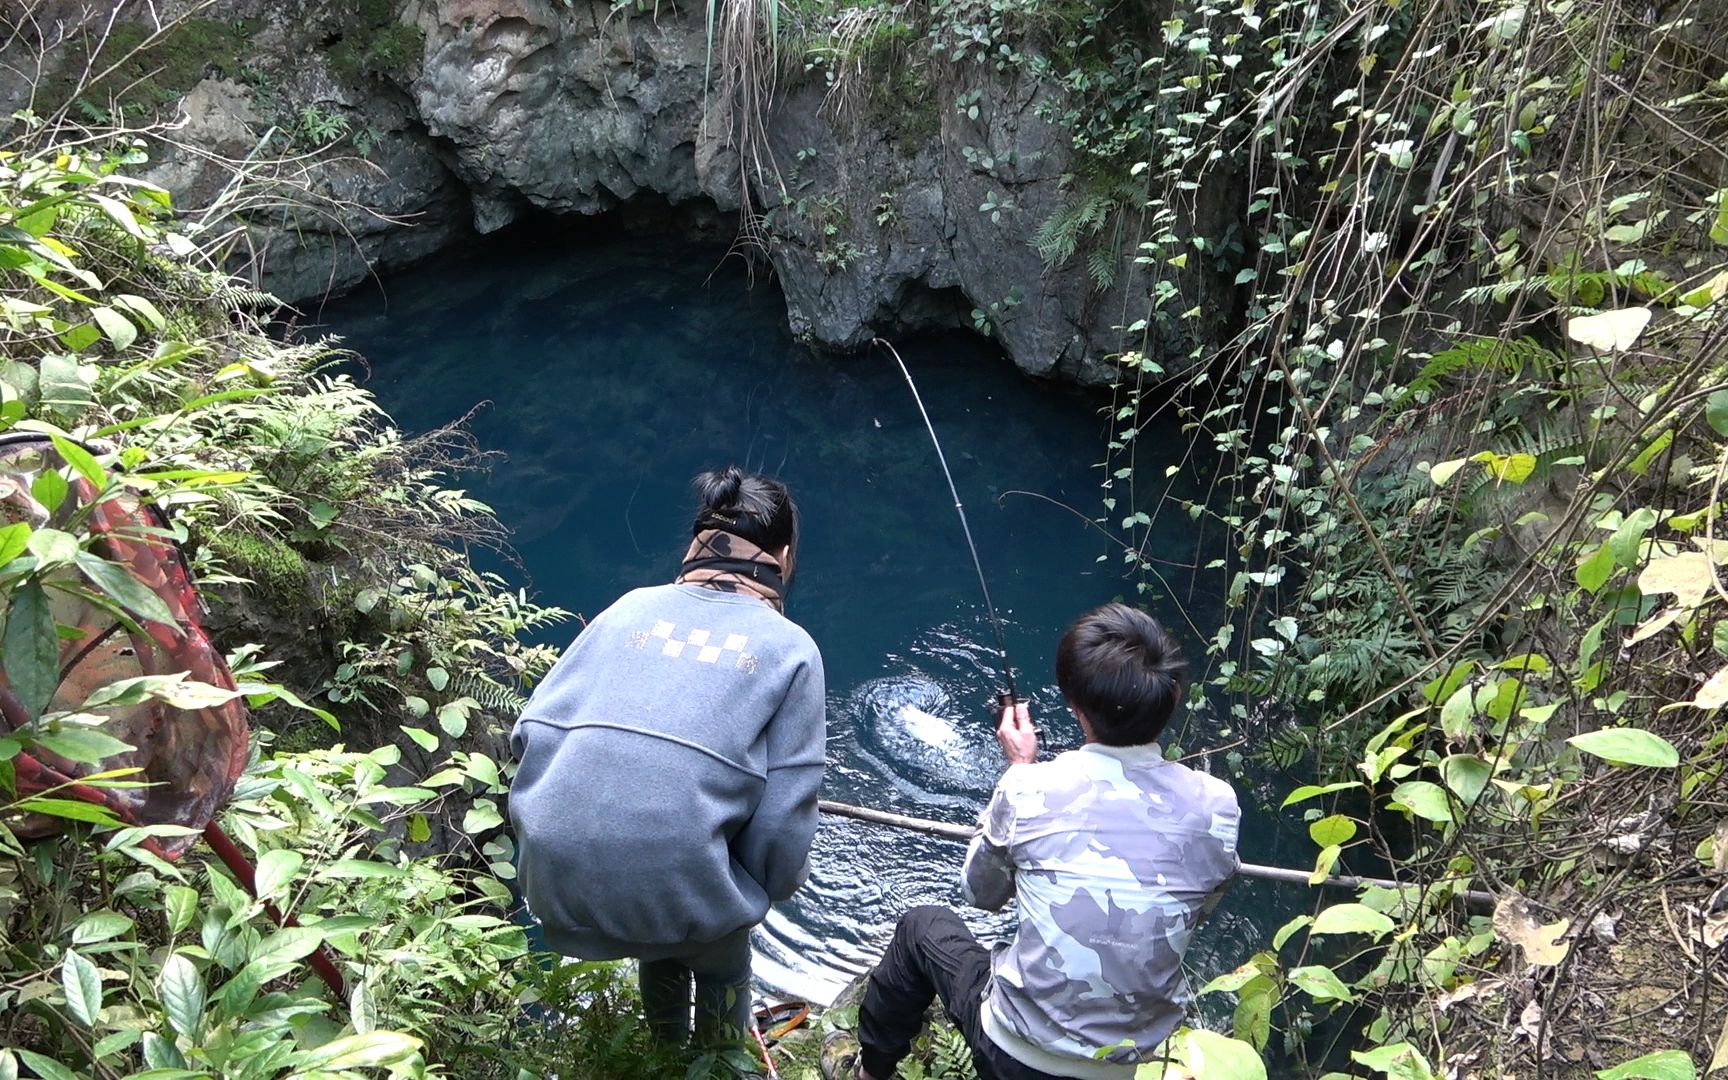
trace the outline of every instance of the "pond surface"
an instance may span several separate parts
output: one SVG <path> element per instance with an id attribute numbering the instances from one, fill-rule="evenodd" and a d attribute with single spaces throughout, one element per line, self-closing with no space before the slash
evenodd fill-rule
<path id="1" fill-rule="evenodd" d="M 693 474 L 732 462 L 779 473 L 792 488 L 803 512 L 804 538 L 786 613 L 810 631 L 825 657 L 829 699 L 827 798 L 957 822 L 971 822 L 1002 771 L 989 702 L 1001 685 L 990 628 L 951 499 L 905 381 L 882 352 L 840 358 L 813 353 L 791 340 L 779 292 L 720 251 L 673 240 L 516 233 L 330 303 L 319 320 L 369 361 L 369 384 L 403 429 L 420 432 L 465 417 L 481 444 L 509 458 L 467 485 L 511 527 L 522 566 L 496 566 L 543 601 L 593 615 L 630 588 L 671 579 L 687 544 Z M 1096 514 L 1106 429 L 1099 397 L 1024 377 L 986 341 L 958 334 L 900 341 L 942 439 L 1006 630 L 1008 651 L 1049 743 L 1071 748 L 1081 739 L 1054 686 L 1053 653 L 1062 629 L 1087 607 L 1135 592 L 1104 538 L 1075 515 L 1026 491 Z M 770 915 L 757 936 L 757 978 L 768 989 L 824 1002 L 873 962 L 899 914 L 918 903 L 961 904 L 957 876 L 963 845 L 850 821 L 825 818 L 816 841 L 809 885 Z M 1187 954 L 1194 986 L 1240 964 L 1312 894 L 1242 879 Z M 1258 804 L 1276 805 L 1281 778 L 1251 774 L 1242 781 L 1245 861 L 1311 865 L 1314 849 L 1306 836 L 1284 834 Z M 1220 612 L 1216 595 L 1157 599 L 1153 607 L 1196 660 Z M 1158 518 L 1157 549 L 1175 562 L 1192 562 L 1199 538 L 1187 514 L 1170 505 Z M 1215 710 L 1175 720 L 1176 744 L 1192 751 L 1222 742 Z M 1174 427 L 1142 433 L 1142 445 L 1182 447 L 1188 439 Z M 969 911 L 981 935 L 1000 935 L 1009 922 Z M 942 719 L 908 722 L 899 707 L 908 702 Z"/>

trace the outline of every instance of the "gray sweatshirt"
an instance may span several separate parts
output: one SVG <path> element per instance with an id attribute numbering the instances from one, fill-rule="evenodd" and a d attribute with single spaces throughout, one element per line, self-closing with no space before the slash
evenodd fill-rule
<path id="1" fill-rule="evenodd" d="M 552 950 L 585 959 L 670 956 L 760 922 L 771 902 L 787 899 L 802 882 L 815 827 L 825 748 L 824 675 L 820 653 L 806 632 L 758 598 L 685 584 L 632 590 L 591 621 L 537 689 L 511 733 L 512 749 L 520 764 L 509 797 L 522 891 Z"/>

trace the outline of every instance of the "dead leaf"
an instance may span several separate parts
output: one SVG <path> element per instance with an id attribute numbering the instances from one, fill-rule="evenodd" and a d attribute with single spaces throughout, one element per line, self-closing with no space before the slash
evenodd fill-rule
<path id="1" fill-rule="evenodd" d="M 1728 666 L 1724 666 L 1710 677 L 1698 690 L 1690 704 L 1702 709 L 1714 709 L 1728 703 Z"/>
<path id="2" fill-rule="evenodd" d="M 1717 889 L 1706 902 L 1701 913 L 1703 917 L 1700 933 L 1701 940 L 1708 949 L 1714 950 L 1722 946 L 1728 939 L 1728 884 Z"/>
<path id="3" fill-rule="evenodd" d="M 1589 931 L 1593 937 L 1605 944 L 1614 944 L 1617 940 L 1617 918 L 1609 915 L 1606 911 L 1596 913 L 1589 925 Z"/>
<path id="4" fill-rule="evenodd" d="M 1728 818 L 1719 823 L 1714 832 L 1714 839 L 1712 857 L 1713 868 L 1720 873 L 1728 873 Z"/>
<path id="5" fill-rule="evenodd" d="M 1479 997 L 1491 995 L 1503 985 L 1502 980 L 1490 978 L 1462 984 L 1440 995 L 1434 1003 L 1440 1012 L 1444 1012 L 1454 1005 Z"/>
<path id="6" fill-rule="evenodd" d="M 1728 539 L 1704 536 L 1692 536 L 1690 541 L 1711 559 L 1717 566 L 1728 565 Z"/>
<path id="7" fill-rule="evenodd" d="M 1640 572 L 1637 581 L 1640 592 L 1645 595 L 1673 592 L 1680 606 L 1690 608 L 1697 607 L 1714 584 L 1713 564 L 1707 555 L 1695 552 L 1684 552 L 1674 556 L 1653 560 Z"/>
<path id="8" fill-rule="evenodd" d="M 1636 644 L 1656 634 L 1683 616 L 1689 614 L 1690 609 L 1681 607 L 1672 607 L 1652 616 L 1638 627 L 1634 633 L 1628 637 L 1626 644 Z"/>
<path id="9" fill-rule="evenodd" d="M 1571 919 L 1563 918 L 1547 925 L 1540 925 L 1531 913 L 1528 901 L 1514 893 L 1502 898 L 1496 905 L 1492 920 L 1495 933 L 1500 940 L 1520 946 L 1527 961 L 1532 965 L 1551 966 L 1559 963 L 1569 954 L 1570 942 L 1559 940 L 1571 926 Z"/>
<path id="10" fill-rule="evenodd" d="M 1612 310 L 1593 315 L 1571 318 L 1566 325 L 1566 335 L 1573 340 L 1601 351 L 1620 352 L 1631 348 L 1651 320 L 1653 313 L 1649 307 Z"/>
<path id="11" fill-rule="evenodd" d="M 1518 1025 L 1513 1033 L 1515 1037 L 1521 1035 L 1527 1036 L 1534 1042 L 1540 1042 L 1542 1025 L 1544 1020 L 1543 1011 L 1536 1000 L 1532 999 L 1521 1012 Z"/>
<path id="12" fill-rule="evenodd" d="M 1712 1058 L 1705 1070 L 1705 1074 L 1708 1075 L 1720 1069 L 1728 1068 L 1728 1016 L 1725 1015 L 1723 1029 L 1717 1040 Z"/>

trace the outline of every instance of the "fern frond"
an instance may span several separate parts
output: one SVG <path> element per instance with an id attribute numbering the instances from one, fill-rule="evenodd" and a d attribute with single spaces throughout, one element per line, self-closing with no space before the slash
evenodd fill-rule
<path id="1" fill-rule="evenodd" d="M 1087 269 L 1093 283 L 1098 290 L 1105 291 L 1111 288 L 1115 281 L 1120 262 L 1117 250 L 1113 247 L 1097 247 L 1089 253 L 1087 259 Z"/>

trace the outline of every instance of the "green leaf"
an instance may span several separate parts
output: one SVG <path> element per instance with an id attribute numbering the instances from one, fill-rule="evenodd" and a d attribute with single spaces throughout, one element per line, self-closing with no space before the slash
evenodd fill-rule
<path id="1" fill-rule="evenodd" d="M 60 339 L 64 345 L 75 353 L 83 352 L 103 336 L 99 328 L 90 323 L 79 323 L 62 332 Z"/>
<path id="2" fill-rule="evenodd" d="M 90 312 L 92 318 L 117 351 L 125 350 L 137 340 L 137 329 L 133 323 L 123 315 L 106 305 L 99 305 L 92 308 Z"/>
<path id="3" fill-rule="evenodd" d="M 1672 1049 L 1643 1055 L 1615 1067 L 1594 1073 L 1599 1080 L 1696 1080 L 1697 1074 L 1696 1067 L 1689 1055 L 1682 1051 Z"/>
<path id="4" fill-rule="evenodd" d="M 257 966 L 261 975 L 261 983 L 277 977 L 293 968 L 301 959 L 315 951 L 324 940 L 325 931 L 316 927 L 288 927 L 271 934 L 251 954 L 250 964 Z"/>
<path id="5" fill-rule="evenodd" d="M 1269 1040 L 1271 1029 L 1271 1014 L 1279 999 L 1279 987 L 1270 977 L 1262 976 L 1243 988 L 1232 1016 L 1232 1034 L 1258 1051 L 1263 1050 Z"/>
<path id="6" fill-rule="evenodd" d="M 465 814 L 462 824 L 463 831 L 473 835 L 501 826 L 504 822 L 491 800 L 478 800 Z"/>
<path id="7" fill-rule="evenodd" d="M 1706 403 L 1706 418 L 1709 425 L 1718 435 L 1728 437 L 1728 390 L 1719 390 L 1710 394 Z"/>
<path id="8" fill-rule="evenodd" d="M 1434 1074 L 1431 1067 L 1421 1053 L 1408 1043 L 1401 1042 L 1364 1051 L 1352 1051 L 1351 1056 L 1354 1060 L 1375 1071 L 1385 1073 L 1390 1080 L 1434 1080 Z"/>
<path id="9" fill-rule="evenodd" d="M 451 702 L 439 708 L 437 717 L 440 728 L 450 737 L 461 737 L 467 730 L 468 718 L 467 709 L 458 702 Z"/>
<path id="10" fill-rule="evenodd" d="M 1329 907 L 1322 910 L 1315 918 L 1310 931 L 1312 935 L 1356 933 L 1365 933 L 1377 938 L 1395 929 L 1395 923 L 1387 916 L 1358 903 L 1349 903 Z"/>
<path id="11" fill-rule="evenodd" d="M 158 985 L 158 993 L 170 1024 L 177 1033 L 196 1042 L 200 1030 L 205 1000 L 205 987 L 201 976 L 192 962 L 184 955 L 175 953 L 163 966 Z"/>
<path id="12" fill-rule="evenodd" d="M 76 1020 L 88 1027 L 94 1026 L 101 1013 L 103 996 L 100 975 L 94 963 L 70 948 L 65 955 L 62 966 L 62 983 L 68 1008 Z"/>
<path id="13" fill-rule="evenodd" d="M 1357 834 L 1357 826 L 1354 820 L 1344 815 L 1335 814 L 1320 819 L 1310 824 L 1309 831 L 1311 838 L 1321 848 L 1348 843 Z"/>
<path id="14" fill-rule="evenodd" d="M 166 320 L 158 308 L 147 298 L 133 294 L 118 294 L 113 299 L 115 304 L 125 309 L 146 323 L 151 329 L 159 331 L 165 328 Z"/>
<path id="15" fill-rule="evenodd" d="M 1337 844 L 1331 844 L 1322 848 L 1316 858 L 1314 869 L 1309 878 L 1309 885 L 1320 885 L 1331 874 L 1342 854 L 1342 847 Z"/>
<path id="16" fill-rule="evenodd" d="M 431 838 L 431 830 L 429 821 L 424 813 L 414 813 L 409 816 L 408 827 L 408 839 L 414 843 L 423 843 Z"/>
<path id="17" fill-rule="evenodd" d="M 404 878 L 409 872 L 403 867 L 392 864 L 360 859 L 342 859 L 334 861 L 317 872 L 317 878 L 397 879 Z"/>
<path id="18" fill-rule="evenodd" d="M 296 851 L 285 849 L 275 849 L 267 852 L 258 859 L 255 876 L 256 894 L 259 899 L 275 899 L 296 878 L 304 863 L 304 856 Z"/>
<path id="19" fill-rule="evenodd" d="M 403 725 L 400 730 L 424 750 L 430 753 L 436 751 L 440 744 L 437 736 L 421 728 Z"/>
<path id="20" fill-rule="evenodd" d="M 120 823 L 118 817 L 107 807 L 74 799 L 63 799 L 37 796 L 22 800 L 14 806 L 23 812 L 44 814 L 65 819 L 103 825 L 116 825 Z"/>
<path id="21" fill-rule="evenodd" d="M 426 672 L 427 680 L 434 690 L 440 692 L 445 690 L 449 682 L 449 676 L 447 671 L 440 667 L 431 667 Z"/>
<path id="22" fill-rule="evenodd" d="M 27 546 L 29 552 L 37 557 L 42 570 L 52 569 L 72 563 L 80 550 L 77 539 L 70 534 L 54 528 L 38 528 L 30 535 Z"/>
<path id="23" fill-rule="evenodd" d="M 130 235 L 137 239 L 147 239 L 146 235 L 138 223 L 131 210 L 122 202 L 112 197 L 89 191 L 88 198 L 102 209 L 106 215 Z"/>
<path id="24" fill-rule="evenodd" d="M 1579 585 L 1589 593 L 1594 594 L 1600 590 L 1615 570 L 1615 562 L 1612 552 L 1607 544 L 1602 544 L 1576 568 L 1575 577 Z"/>
<path id="25" fill-rule="evenodd" d="M 10 562 L 26 550 L 31 532 L 29 525 L 23 521 L 0 528 L 0 566 Z"/>
<path id="26" fill-rule="evenodd" d="M 84 916 L 74 928 L 72 934 L 72 941 L 75 945 L 90 944 L 108 940 L 131 929 L 134 923 L 131 918 L 113 911 L 97 911 Z"/>
<path id="27" fill-rule="evenodd" d="M 343 1069 L 400 1065 L 419 1055 L 422 1044 L 420 1040 L 398 1032 L 374 1031 L 332 1040 L 313 1050 L 296 1055 L 295 1062 L 299 1069 L 305 1071 L 316 1069 L 331 1072 Z"/>
<path id="28" fill-rule="evenodd" d="M 196 889 L 181 885 L 166 885 L 164 889 L 164 910 L 170 934 L 177 935 L 190 926 L 197 912 L 200 896 Z"/>
<path id="29" fill-rule="evenodd" d="M 1626 517 L 1613 533 L 1607 545 L 1613 556 L 1616 565 L 1630 567 L 1640 563 L 1639 550 L 1643 537 L 1658 520 L 1656 513 L 1648 507 L 1641 507 Z"/>
<path id="30" fill-rule="evenodd" d="M 1433 822 L 1449 822 L 1453 820 L 1451 805 L 1444 789 L 1430 781 L 1417 781 L 1402 782 L 1392 791 L 1392 799 L 1418 816 Z"/>
<path id="31" fill-rule="evenodd" d="M 1297 788 L 1288 795 L 1281 805 L 1280 809 L 1321 795 L 1361 787 L 1360 782 L 1348 781 L 1331 783 L 1324 785 L 1305 785 Z"/>
<path id="32" fill-rule="evenodd" d="M 1440 772 L 1447 787 L 1451 789 L 1461 802 L 1467 806 L 1473 805 L 1486 787 L 1492 776 L 1492 769 L 1488 762 L 1476 755 L 1457 754 L 1445 758 L 1440 765 Z"/>
<path id="33" fill-rule="evenodd" d="M 1475 731 L 1475 698 L 1473 690 L 1469 685 L 1462 685 L 1445 700 L 1441 710 L 1441 725 L 1443 733 L 1451 740 L 1462 741 Z"/>
<path id="34" fill-rule="evenodd" d="M 65 726 L 60 731 L 34 736 L 37 744 L 70 761 L 85 764 L 97 764 L 109 757 L 131 752 L 134 747 L 97 729 L 86 727 Z"/>
<path id="35" fill-rule="evenodd" d="M 1289 981 L 1319 1001 L 1331 1001 L 1350 1002 L 1355 1000 L 1353 995 L 1330 967 L 1314 965 L 1291 969 L 1288 973 Z"/>
<path id="36" fill-rule="evenodd" d="M 1565 740 L 1581 751 L 1617 764 L 1663 768 L 1672 768 L 1679 765 L 1679 751 L 1663 737 L 1647 731 L 1631 728 L 1606 728 L 1573 736 Z"/>
<path id="37" fill-rule="evenodd" d="M 70 484 L 57 470 L 48 469 L 39 474 L 31 486 L 31 495 L 51 516 L 61 507 L 70 491 Z"/>
<path id="38" fill-rule="evenodd" d="M 19 1059 L 26 1065 L 32 1068 L 42 1080 L 82 1080 L 77 1074 L 57 1062 L 29 1050 L 18 1049 L 14 1051 Z"/>
<path id="39" fill-rule="evenodd" d="M 1198 993 L 1202 995 L 1217 992 L 1239 992 L 1253 980 L 1265 977 L 1269 966 L 1275 967 L 1275 961 L 1270 961 L 1270 954 L 1261 953 L 1232 971 L 1219 976 L 1207 983 Z"/>
<path id="40" fill-rule="evenodd" d="M 1262 1057 L 1252 1046 L 1244 1041 L 1201 1029 L 1189 1029 L 1179 1037 L 1177 1056 L 1192 1075 L 1210 1080 L 1266 1080 L 1267 1074 Z"/>
<path id="41" fill-rule="evenodd" d="M 1275 950 L 1279 949 L 1299 930 L 1314 923 L 1313 917 L 1306 914 L 1295 916 L 1287 922 L 1272 937 L 1272 946 Z"/>
<path id="42" fill-rule="evenodd" d="M 89 482 L 99 492 L 106 487 L 107 479 L 105 471 L 88 450 L 73 441 L 58 435 L 50 435 L 52 442 L 62 459 Z"/>
<path id="43" fill-rule="evenodd" d="M 1431 482 L 1438 486 L 1443 486 L 1451 480 L 1461 468 L 1469 462 L 1469 458 L 1458 458 L 1439 463 L 1431 467 L 1429 471 Z"/>
<path id="44" fill-rule="evenodd" d="M 40 715 L 52 699 L 59 682 L 59 644 L 55 621 L 46 595 L 39 581 L 30 581 L 13 590 L 11 609 L 7 616 L 3 645 L 3 669 L 12 691 L 31 719 Z"/>
<path id="45" fill-rule="evenodd" d="M 65 354 L 51 353 L 42 357 L 39 363 L 40 400 L 63 418 L 74 418 L 93 402 L 91 389 L 97 373 L 96 365 L 80 363 L 75 357 Z"/>
<path id="46" fill-rule="evenodd" d="M 87 551 L 80 551 L 76 557 L 77 566 L 92 583 L 112 600 L 140 618 L 172 626 L 178 625 L 175 616 L 158 594 L 140 581 L 127 568 Z"/>

